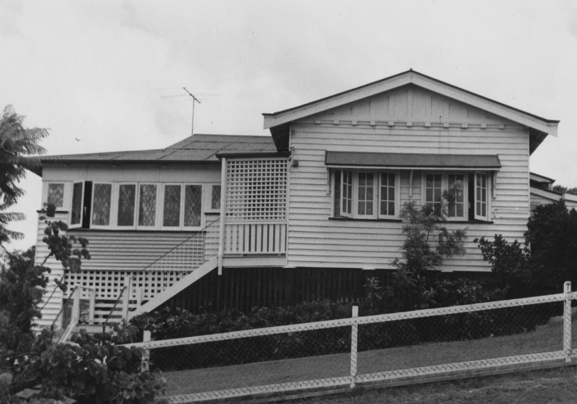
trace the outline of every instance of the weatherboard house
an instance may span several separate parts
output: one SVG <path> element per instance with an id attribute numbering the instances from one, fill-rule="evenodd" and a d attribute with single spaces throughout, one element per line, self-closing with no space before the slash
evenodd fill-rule
<path id="1" fill-rule="evenodd" d="M 466 255 L 448 260 L 441 270 L 463 275 L 485 273 L 490 270 L 472 239 L 499 234 L 510 240 L 522 239 L 530 213 L 532 197 L 548 192 L 530 172 L 530 156 L 549 134 L 556 136 L 558 121 L 541 118 L 411 70 L 285 111 L 264 114 L 264 126 L 271 136 L 194 135 L 164 149 L 45 157 L 42 161 L 43 201 L 57 205 L 56 219 L 69 223 L 69 233 L 87 238 L 92 259 L 84 262 L 82 272 L 64 274 L 69 286 L 82 286 L 83 296 L 90 299 L 93 322 L 103 322 L 119 296 L 126 295 L 133 315 L 168 305 L 196 311 L 235 307 L 245 310 L 258 305 L 280 305 L 318 298 L 350 299 L 360 296 L 366 276 L 379 276 L 385 283 L 395 258 L 400 258 L 403 239 L 400 212 L 404 202 L 440 203 L 443 190 L 458 182 L 464 186 L 448 211 L 448 228 L 467 228 Z M 57 319 L 68 296 L 56 292 L 45 307 L 41 325 L 50 325 Z M 38 258 L 46 255 L 40 221 L 37 250 Z M 53 276 L 63 276 L 60 267 L 53 261 Z"/>

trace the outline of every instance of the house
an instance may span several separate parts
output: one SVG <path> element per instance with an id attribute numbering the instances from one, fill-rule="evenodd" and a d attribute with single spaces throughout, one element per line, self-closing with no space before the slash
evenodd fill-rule
<path id="1" fill-rule="evenodd" d="M 58 206 L 57 218 L 69 222 L 71 233 L 89 238 L 92 259 L 84 263 L 82 273 L 65 275 L 70 285 L 82 285 L 91 299 L 96 322 L 104 320 L 120 294 L 128 293 L 135 314 L 165 305 L 205 311 L 227 306 L 248 309 L 251 305 L 286 304 L 314 298 L 354 299 L 360 295 L 366 276 L 376 276 L 386 283 L 394 260 L 400 257 L 403 239 L 400 212 L 404 202 L 440 203 L 443 190 L 456 184 L 462 190 L 448 212 L 448 228 L 467 228 L 466 255 L 449 259 L 441 269 L 447 273 L 473 277 L 490 271 L 473 239 L 501 234 L 508 240 L 522 239 L 531 209 L 534 182 L 540 179 L 530 173 L 530 156 L 549 134 L 556 137 L 558 122 L 528 113 L 411 70 L 391 77 L 280 112 L 264 114 L 264 128 L 270 130 L 271 137 L 246 136 L 194 135 L 165 149 L 47 157 L 42 160 L 43 199 Z M 63 296 L 56 293 L 45 309 L 43 325 L 54 322 L 62 308 Z M 44 255 L 39 225 L 38 256 Z"/>
<path id="2" fill-rule="evenodd" d="M 551 189 L 555 180 L 535 173 L 530 173 L 530 191 L 531 211 L 538 205 L 554 203 L 562 200 L 564 201 L 568 209 L 577 208 L 577 195 L 565 193 L 565 194 L 554 191 Z"/>

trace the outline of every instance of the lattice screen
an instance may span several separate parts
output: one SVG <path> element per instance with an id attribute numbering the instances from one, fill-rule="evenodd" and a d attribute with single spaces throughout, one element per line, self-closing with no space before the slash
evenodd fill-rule
<path id="1" fill-rule="evenodd" d="M 227 220 L 286 220 L 287 159 L 260 159 L 258 160 L 228 160 L 227 165 L 227 185 L 226 202 Z"/>

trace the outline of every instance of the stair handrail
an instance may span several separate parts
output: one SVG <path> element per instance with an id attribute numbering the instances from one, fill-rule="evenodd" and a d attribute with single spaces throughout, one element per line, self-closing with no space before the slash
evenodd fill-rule
<path id="1" fill-rule="evenodd" d="M 128 289 L 128 286 L 125 285 L 121 290 L 113 306 L 109 312 L 107 317 L 104 323 L 103 324 L 103 333 L 104 333 L 108 324 L 108 322 L 120 299 L 123 295 L 124 291 Z"/>
<path id="2" fill-rule="evenodd" d="M 139 271 L 134 272 L 144 272 L 169 254 L 176 249 L 194 238 L 199 236 L 201 234 L 208 228 L 220 220 L 220 216 L 218 218 L 206 225 L 200 230 L 188 238 L 179 243 L 156 259 Z M 136 273 L 132 278 L 136 277 Z"/>
<path id="3" fill-rule="evenodd" d="M 77 285 L 71 291 L 66 302 L 62 306 L 59 312 L 58 312 L 51 325 L 50 328 L 51 331 L 54 331 L 54 327 L 56 322 L 62 313 L 70 304 L 70 298 L 73 296 L 76 289 L 80 287 L 81 286 Z"/>

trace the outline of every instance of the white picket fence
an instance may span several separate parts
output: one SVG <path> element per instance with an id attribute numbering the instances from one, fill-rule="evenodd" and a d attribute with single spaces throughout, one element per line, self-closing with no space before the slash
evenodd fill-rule
<path id="1" fill-rule="evenodd" d="M 148 351 L 152 368 L 165 367 L 163 374 L 169 381 L 168 400 L 174 403 L 185 403 L 290 393 L 306 393 L 320 389 L 345 388 L 375 384 L 409 383 L 424 379 L 453 378 L 518 368 L 522 366 L 546 366 L 570 364 L 577 353 L 572 347 L 572 331 L 571 302 L 577 299 L 577 292 L 571 292 L 570 282 L 565 282 L 564 293 L 537 297 L 380 315 L 358 317 L 355 307 L 351 318 L 174 339 L 151 341 L 145 336 L 146 342 L 125 345 L 143 347 Z M 431 332 L 438 332 L 441 342 L 443 329 L 454 320 L 463 320 L 461 327 L 467 327 L 467 315 L 485 315 L 488 322 L 496 315 L 550 313 L 553 307 L 559 315 L 562 307 L 563 316 L 552 324 L 523 328 L 523 318 L 510 318 L 511 323 L 517 323 L 517 331 L 501 336 L 473 339 L 465 343 L 495 344 L 496 349 L 485 357 L 467 361 L 451 362 L 449 358 L 433 359 L 427 365 L 427 358 L 421 358 L 424 366 L 413 366 L 409 363 L 393 366 L 387 363 L 399 346 L 373 350 L 362 344 L 359 354 L 359 342 L 364 336 L 362 327 L 378 325 L 386 328 L 395 324 L 401 328 L 403 321 L 430 318 Z M 284 343 L 302 338 L 302 348 L 318 347 L 318 355 L 299 356 L 297 351 L 295 358 L 265 361 L 247 359 L 249 353 L 265 347 L 265 337 L 275 341 L 276 347 L 281 351 Z M 500 356 L 499 345 L 512 338 L 537 338 L 541 328 L 549 333 L 547 337 L 547 348 L 527 348 L 521 354 L 513 349 Z M 326 355 L 322 349 L 328 340 L 319 336 L 319 330 L 332 330 L 347 337 L 337 340 L 347 344 L 338 354 Z M 452 341 L 414 345 L 411 349 L 418 349 L 433 356 L 436 350 L 456 342 Z M 240 360 L 237 364 L 222 364 L 222 354 L 232 346 L 236 347 Z M 327 373 L 309 374 L 310 369 L 324 362 L 336 364 L 326 372 L 341 373 L 328 377 L 320 377 Z M 225 349 L 223 344 L 227 341 L 235 341 Z M 497 311 L 512 308 L 517 311 Z M 406 335 L 408 342 L 412 335 Z"/>

